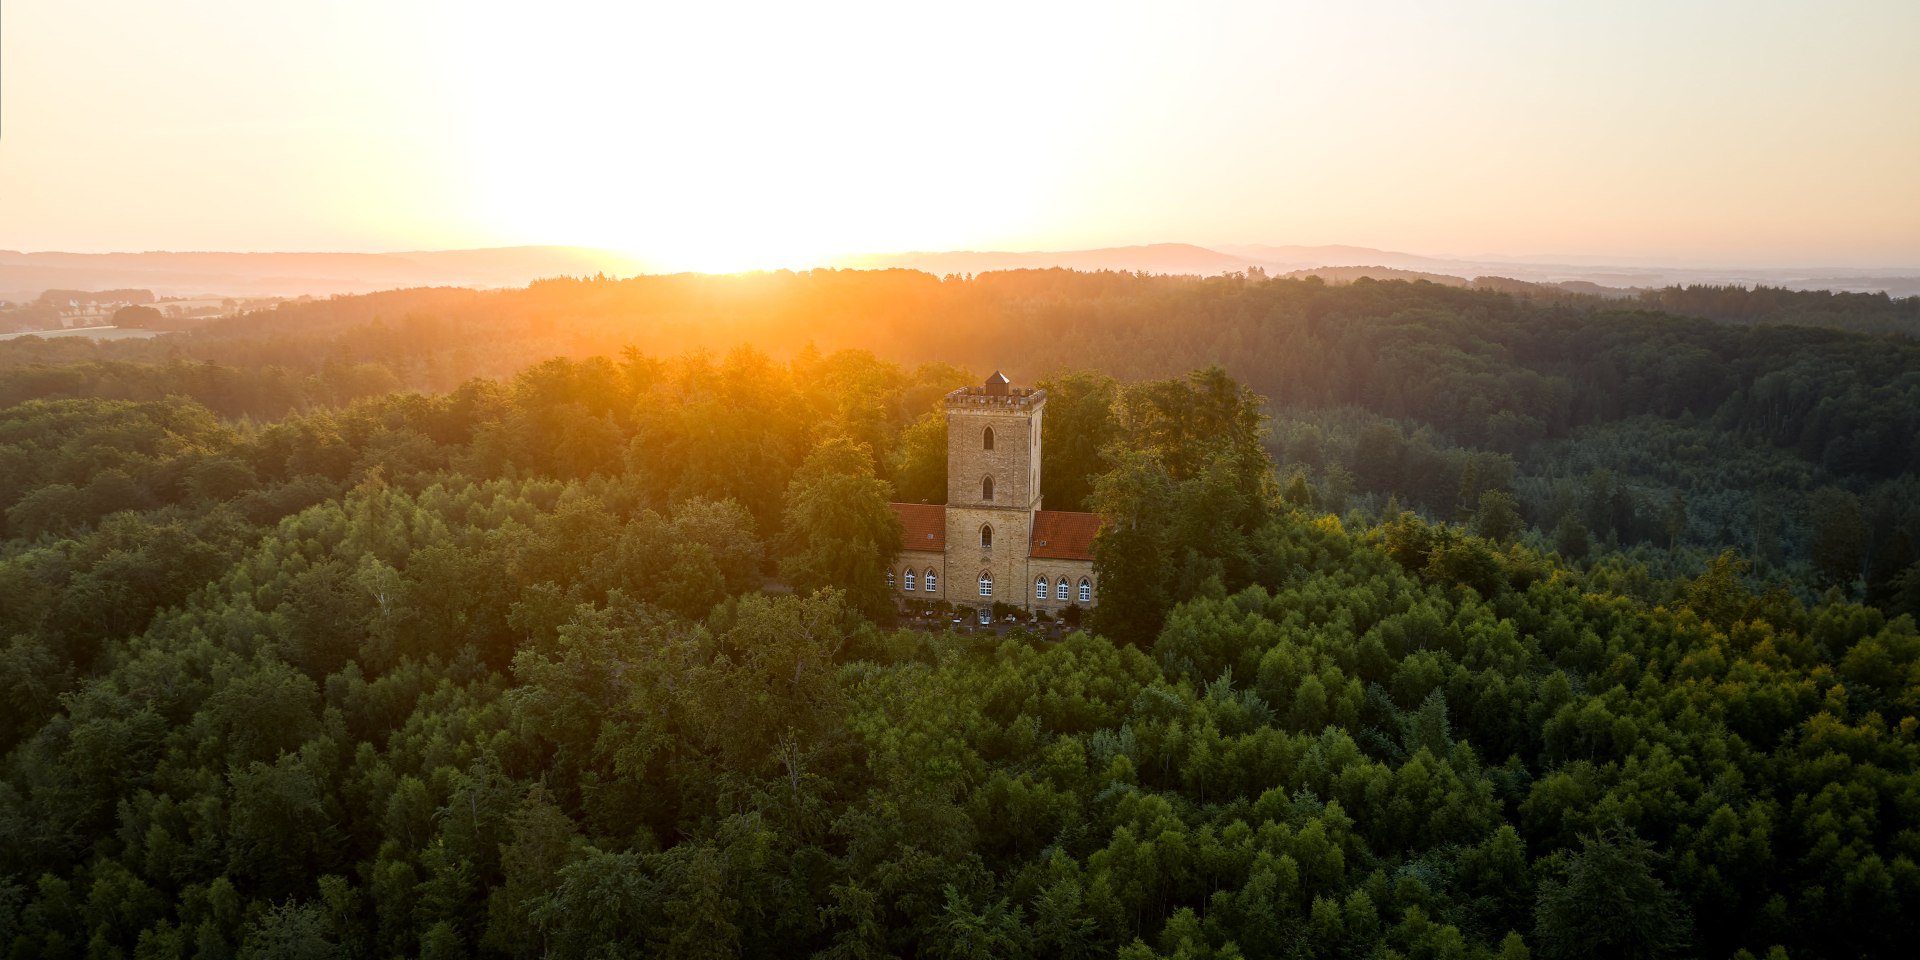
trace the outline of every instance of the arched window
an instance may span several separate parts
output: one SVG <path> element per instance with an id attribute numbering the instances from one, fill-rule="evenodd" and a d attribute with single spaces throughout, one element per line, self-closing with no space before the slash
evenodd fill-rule
<path id="1" fill-rule="evenodd" d="M 1064 576 L 1056 583 L 1056 599 L 1063 602 L 1069 600 L 1070 585 L 1068 579 Z"/>
<path id="2" fill-rule="evenodd" d="M 1035 599 L 1043 601 L 1048 599 L 1049 580 L 1044 576 L 1036 578 L 1035 585 Z"/>
<path id="3" fill-rule="evenodd" d="M 895 586 L 895 572 L 889 569 L 886 576 L 888 588 L 892 588 Z M 910 581 L 912 575 L 910 571 L 907 575 Z M 911 589 L 910 585 L 907 589 Z"/>
<path id="4" fill-rule="evenodd" d="M 990 572 L 984 572 L 980 575 L 979 582 L 979 595 L 983 597 L 991 597 L 993 594 L 993 580 Z"/>
<path id="5" fill-rule="evenodd" d="M 1092 597 L 1092 589 L 1091 582 L 1084 578 L 1079 581 L 1079 590 L 1078 592 L 1079 602 L 1086 603 L 1091 601 Z"/>
<path id="6" fill-rule="evenodd" d="M 983 440 L 983 449 L 989 451 L 994 450 L 995 446 L 995 441 L 994 432 L 990 426 L 984 429 Z"/>
<path id="7" fill-rule="evenodd" d="M 990 525 L 983 525 L 981 529 L 980 543 L 983 548 L 988 548 L 992 546 L 993 540 L 993 532 Z"/>
<path id="8" fill-rule="evenodd" d="M 935 592 L 937 585 L 937 581 L 936 574 L 933 568 L 928 568 L 925 573 L 924 580 L 924 588 L 925 592 Z"/>
<path id="9" fill-rule="evenodd" d="M 992 501 L 994 496 L 993 491 L 994 486 L 992 476 L 985 476 L 982 482 L 982 501 Z"/>
<path id="10" fill-rule="evenodd" d="M 904 575 L 904 590 L 910 592 L 915 590 L 915 572 L 909 568 Z"/>

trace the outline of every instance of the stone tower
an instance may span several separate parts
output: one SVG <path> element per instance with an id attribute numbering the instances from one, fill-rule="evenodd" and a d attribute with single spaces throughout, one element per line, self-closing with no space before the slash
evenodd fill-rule
<path id="1" fill-rule="evenodd" d="M 1042 417 L 1046 399 L 1045 390 L 1012 388 L 1008 379 L 997 371 L 982 387 L 967 387 L 949 393 L 945 399 L 948 434 L 948 497 L 945 511 L 948 589 L 945 594 L 961 602 L 984 604 L 995 600 L 1020 605 L 1024 594 L 1033 515 L 1041 509 L 1040 466 Z M 993 578 L 993 596 L 980 596 L 979 581 L 984 574 Z"/>

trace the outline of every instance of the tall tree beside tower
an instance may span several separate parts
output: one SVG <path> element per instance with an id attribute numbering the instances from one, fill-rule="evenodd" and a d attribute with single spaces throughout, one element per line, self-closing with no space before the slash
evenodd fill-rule
<path id="1" fill-rule="evenodd" d="M 796 592 L 804 595 L 825 587 L 844 590 L 849 603 L 874 620 L 885 621 L 891 616 L 892 599 L 884 578 L 897 553 L 902 531 L 900 521 L 889 506 L 891 488 L 876 475 L 869 449 L 844 437 L 833 437 L 818 445 L 792 477 L 785 495 L 780 572 Z"/>

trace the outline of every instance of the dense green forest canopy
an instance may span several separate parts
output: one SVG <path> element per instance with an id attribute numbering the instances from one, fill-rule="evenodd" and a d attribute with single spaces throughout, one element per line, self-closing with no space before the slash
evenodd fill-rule
<path id="1" fill-rule="evenodd" d="M 1920 900 L 1920 579 L 1912 492 L 1920 367 L 1907 340 L 1792 327 L 1740 327 L 1417 284 L 1175 279 L 1048 272 L 946 280 L 890 272 L 549 283 L 503 292 L 411 291 L 313 304 L 134 346 L 25 341 L 0 346 L 0 947 L 11 956 L 1631 957 L 1903 954 Z M 897 626 L 879 579 L 893 545 L 887 499 L 941 499 L 945 445 L 937 398 L 997 366 L 1049 388 L 1042 484 L 1049 507 L 1099 510 L 1101 601 L 1082 631 L 928 632 Z"/>

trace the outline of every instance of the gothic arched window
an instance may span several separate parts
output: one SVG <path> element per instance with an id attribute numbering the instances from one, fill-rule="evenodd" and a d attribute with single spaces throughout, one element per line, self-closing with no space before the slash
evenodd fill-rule
<path id="1" fill-rule="evenodd" d="M 981 529 L 980 543 L 983 548 L 991 547 L 993 542 L 993 532 L 990 525 L 983 525 Z"/>
<path id="2" fill-rule="evenodd" d="M 1044 576 L 1036 578 L 1035 585 L 1035 599 L 1043 601 L 1048 599 L 1048 594 L 1049 580 Z"/>
<path id="3" fill-rule="evenodd" d="M 989 476 L 985 476 L 982 482 L 982 501 L 993 501 L 993 479 Z"/>
<path id="4" fill-rule="evenodd" d="M 989 572 L 984 572 L 980 575 L 979 582 L 979 595 L 983 597 L 991 597 L 993 594 L 993 578 Z"/>
<path id="5" fill-rule="evenodd" d="M 886 576 L 888 588 L 893 588 L 895 585 L 895 572 L 889 569 Z M 911 578 L 911 573 L 909 572 L 907 577 Z M 907 589 L 911 589 L 910 585 Z"/>
<path id="6" fill-rule="evenodd" d="M 1083 578 L 1079 583 L 1079 602 L 1086 603 L 1091 601 L 1092 597 L 1092 587 L 1089 581 Z"/>
<path id="7" fill-rule="evenodd" d="M 1069 600 L 1070 585 L 1068 579 L 1064 576 L 1056 583 L 1056 600 L 1065 602 Z"/>
<path id="8" fill-rule="evenodd" d="M 914 570 L 908 569 L 904 575 L 904 589 L 909 592 L 913 591 L 915 587 L 916 576 Z"/>
<path id="9" fill-rule="evenodd" d="M 983 449 L 990 451 L 995 449 L 995 441 L 994 432 L 990 426 L 985 428 L 983 436 Z"/>
<path id="10" fill-rule="evenodd" d="M 934 568 L 929 568 L 925 571 L 924 580 L 924 592 L 935 592 L 937 585 L 937 578 Z"/>

